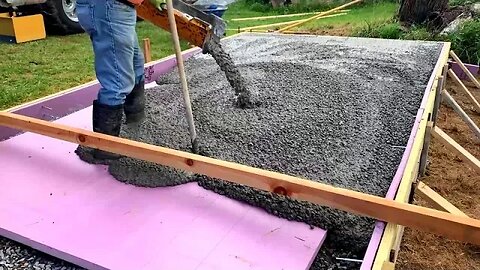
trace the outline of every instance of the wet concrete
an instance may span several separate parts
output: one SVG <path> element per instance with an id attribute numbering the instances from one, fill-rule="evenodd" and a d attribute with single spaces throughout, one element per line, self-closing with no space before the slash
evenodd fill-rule
<path id="1" fill-rule="evenodd" d="M 226 78 L 235 92 L 237 99 L 235 105 L 241 108 L 247 108 L 254 107 L 250 99 L 250 93 L 247 88 L 246 81 L 241 74 L 233 61 L 230 56 L 223 48 L 219 39 L 212 39 L 208 46 L 207 51 L 215 60 L 221 69 L 225 74 Z"/>
<path id="2" fill-rule="evenodd" d="M 248 89 L 258 102 L 254 108 L 242 109 L 233 105 L 236 99 L 235 93 L 214 59 L 208 55 L 198 55 L 186 61 L 185 66 L 191 94 L 193 112 L 202 152 L 208 156 L 284 173 L 376 195 L 384 196 L 391 182 L 404 150 L 398 147 L 406 144 L 427 83 L 441 48 L 438 43 L 324 37 L 244 35 L 222 42 L 224 47 L 231 55 L 246 80 Z M 300 221 L 329 230 L 327 242 L 315 262 L 313 269 L 339 268 L 334 256 L 362 258 L 373 229 L 374 221 L 329 208 L 292 200 L 239 185 L 218 181 L 153 164 L 128 158 L 111 163 L 109 170 L 118 180 L 137 185 L 151 187 L 173 185 L 196 180 L 202 187 L 232 198 L 260 207 L 273 214 L 287 219 Z M 123 127 L 120 136 L 185 151 L 190 151 L 190 142 L 177 71 L 173 70 L 158 81 L 159 86 L 147 91 L 147 118 L 141 128 Z"/>

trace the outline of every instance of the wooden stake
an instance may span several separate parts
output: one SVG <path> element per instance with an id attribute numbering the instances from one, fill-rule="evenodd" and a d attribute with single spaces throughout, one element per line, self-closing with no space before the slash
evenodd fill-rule
<path id="1" fill-rule="evenodd" d="M 281 33 L 284 31 L 289 30 L 293 28 L 314 20 L 320 17 L 332 14 L 333 13 L 343 9 L 349 6 L 362 2 L 362 0 L 355 0 L 351 2 L 338 7 L 325 12 L 323 12 L 314 16 L 311 17 L 311 18 L 304 20 L 303 20 L 300 22 L 294 23 L 279 30 L 277 31 Z"/>
<path id="2" fill-rule="evenodd" d="M 240 31 L 247 31 L 257 29 L 272 27 L 277 26 L 287 25 L 292 23 L 304 21 L 305 20 L 298 20 L 294 21 L 282 22 L 276 23 L 263 25 L 259 25 L 250 27 L 241 28 Z M 346 15 L 348 13 L 339 13 L 337 14 L 323 16 L 316 19 L 321 19 L 334 17 Z"/>
<path id="3" fill-rule="evenodd" d="M 144 53 L 145 63 L 148 63 L 152 61 L 151 57 L 151 53 L 150 40 L 149 38 L 145 38 L 144 40 L 143 38 L 143 43 Z"/>
<path id="4" fill-rule="evenodd" d="M 467 217 L 468 216 L 452 204 L 439 194 L 433 190 L 424 183 L 420 181 L 417 185 L 417 189 L 416 190 L 420 196 L 436 209 L 440 210 L 441 211 L 445 211 L 456 215 L 463 216 Z"/>
<path id="5" fill-rule="evenodd" d="M 432 136 L 437 139 L 447 148 L 459 157 L 463 161 L 469 165 L 470 167 L 480 173 L 480 161 L 461 146 L 438 127 L 434 127 L 432 130 Z"/>
<path id="6" fill-rule="evenodd" d="M 458 84 L 469 100 L 472 102 L 475 109 L 479 114 L 480 112 L 480 104 L 471 93 L 468 89 L 458 77 L 454 72 L 453 70 L 449 70 L 448 73 L 453 80 Z"/>
<path id="7" fill-rule="evenodd" d="M 239 18 L 235 18 L 230 21 L 240 21 L 259 20 L 263 20 L 279 18 L 283 18 L 300 16 L 313 15 L 319 14 L 322 12 L 310 12 L 309 13 L 305 13 L 287 14 L 283 15 L 263 16 L 257 17 Z M 338 10 L 340 11 L 335 11 L 338 12 L 347 12 L 351 10 Z"/>
<path id="8" fill-rule="evenodd" d="M 477 137 L 479 140 L 480 138 L 480 130 L 476 124 L 473 121 L 465 112 L 460 106 L 446 90 L 443 90 L 443 95 L 445 100 L 457 113 L 462 119 L 470 128 Z"/>
<path id="9" fill-rule="evenodd" d="M 182 87 L 185 107 L 186 107 L 186 115 L 189 128 L 189 132 L 191 140 L 192 148 L 196 152 L 197 144 L 197 136 L 195 128 L 193 115 L 188 87 L 185 73 L 182 53 L 181 51 L 179 38 L 177 30 L 173 4 L 172 0 L 167 0 L 167 9 L 168 19 L 170 27 L 170 32 L 172 35 L 172 39 L 175 51 L 177 62 L 178 69 Z"/>
<path id="10" fill-rule="evenodd" d="M 480 245 L 480 220 L 455 215 L 423 207 L 400 202 L 380 197 L 340 188 L 283 174 L 184 152 L 120 138 L 37 119 L 5 112 L 0 112 L 0 125 L 32 132 L 106 151 L 168 166 L 232 182 L 310 202 L 331 207 L 353 213 L 445 236 L 447 238 Z"/>
<path id="11" fill-rule="evenodd" d="M 446 84 L 447 76 L 449 68 L 448 64 L 446 64 L 443 69 L 443 73 L 439 80 L 440 80 L 439 85 L 441 86 L 437 88 L 436 94 L 433 111 L 432 112 L 432 116 L 433 126 L 437 125 L 436 124 L 438 113 L 440 109 L 440 105 L 442 100 L 442 93 L 445 88 Z"/>
<path id="12" fill-rule="evenodd" d="M 453 50 L 449 52 L 451 56 L 454 60 L 467 75 L 471 81 L 475 84 L 476 87 L 480 89 L 480 84 L 479 82 L 466 66 L 464 64 L 455 53 Z"/>
<path id="13" fill-rule="evenodd" d="M 433 125 L 432 121 L 431 123 L 430 121 L 427 125 L 424 138 L 422 150 L 420 158 L 419 168 L 419 172 L 420 176 L 424 176 L 425 175 L 427 159 L 428 159 L 428 153 L 431 140 L 431 132 Z"/>

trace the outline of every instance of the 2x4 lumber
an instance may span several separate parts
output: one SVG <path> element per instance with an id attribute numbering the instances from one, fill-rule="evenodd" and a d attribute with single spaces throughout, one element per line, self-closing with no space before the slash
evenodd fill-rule
<path id="1" fill-rule="evenodd" d="M 372 195 L 336 187 L 283 174 L 235 163 L 202 156 L 107 135 L 46 121 L 6 112 L 0 112 L 0 125 L 35 133 L 66 141 L 123 155 L 212 177 L 291 197 L 295 199 L 302 200 L 377 219 L 445 236 L 450 239 L 476 244 L 480 244 L 480 220 L 457 216 L 449 213 L 396 201 Z"/>
<path id="2" fill-rule="evenodd" d="M 454 60 L 460 67 L 474 84 L 475 84 L 476 87 L 480 89 L 480 84 L 479 82 L 466 66 L 464 64 L 456 54 L 453 50 L 451 52 L 450 50 L 450 55 Z"/>
<path id="3" fill-rule="evenodd" d="M 473 169 L 480 173 L 480 161 L 470 153 L 461 146 L 453 139 L 444 132 L 444 131 L 437 127 L 432 128 L 432 134 L 434 138 L 438 139 L 444 146 L 455 154 L 463 161 L 469 165 Z"/>
<path id="4" fill-rule="evenodd" d="M 473 121 L 465 112 L 461 107 L 448 92 L 449 91 L 445 90 L 444 89 L 443 94 L 445 100 L 455 111 L 470 128 L 477 137 L 479 140 L 480 138 L 480 130 L 476 124 Z"/>
<path id="5" fill-rule="evenodd" d="M 424 134 L 426 130 L 426 122 L 427 120 L 425 116 L 426 112 L 422 113 L 422 120 L 419 125 L 417 134 L 412 146 L 412 147 L 401 181 L 394 199 L 398 202 L 407 203 L 411 192 L 412 183 L 415 181 L 418 174 L 419 163 L 423 142 Z M 402 227 L 395 223 L 389 222 L 386 226 L 374 261 L 372 266 L 372 270 L 383 270 L 386 262 L 396 263 L 391 260 L 392 249 L 393 251 L 397 242 L 402 235 L 401 233 Z"/>
<path id="6" fill-rule="evenodd" d="M 467 215 L 448 201 L 442 196 L 436 192 L 427 185 L 424 183 L 420 181 L 417 185 L 417 189 L 416 190 L 421 197 L 427 201 L 430 205 L 436 209 L 443 211 L 444 211 L 457 215 L 466 217 Z"/>
<path id="7" fill-rule="evenodd" d="M 442 72 L 442 77 L 441 75 L 439 79 L 440 81 L 440 88 L 437 88 L 437 90 L 435 98 L 434 105 L 432 113 L 432 118 L 433 124 L 435 127 L 437 119 L 437 118 L 441 103 L 442 99 L 442 93 L 445 88 L 449 68 L 449 64 L 445 64 L 443 69 Z"/>
<path id="8" fill-rule="evenodd" d="M 362 2 L 362 0 L 356 0 L 340 6 L 332 9 L 328 11 L 318 14 L 300 22 L 294 23 L 283 28 L 278 31 L 278 32 L 282 33 L 284 31 L 294 28 L 323 16 L 329 15 L 345 8 L 352 5 Z"/>
<path id="9" fill-rule="evenodd" d="M 302 20 L 298 20 L 294 21 L 282 22 L 276 23 L 263 25 L 259 25 L 250 27 L 241 28 L 240 31 L 247 31 L 257 29 L 259 29 L 271 27 L 286 25 L 297 22 L 304 21 Z M 348 13 L 337 13 L 339 14 L 335 14 L 324 16 L 318 18 L 316 19 L 321 19 L 334 17 L 346 15 Z"/>
<path id="10" fill-rule="evenodd" d="M 144 40 L 143 38 L 143 49 L 144 53 L 145 63 L 147 63 L 151 62 L 151 45 L 150 40 L 149 38 L 145 38 Z"/>
<path id="11" fill-rule="evenodd" d="M 423 146 L 420 159 L 419 170 L 419 174 L 420 176 L 424 176 L 425 174 L 427 161 L 430 143 L 431 141 L 431 131 L 433 124 L 428 124 L 430 125 L 427 125 L 425 134 L 424 139 Z"/>
<path id="12" fill-rule="evenodd" d="M 259 20 L 264 20 L 280 18 L 284 18 L 301 16 L 312 15 L 320 14 L 322 12 L 309 12 L 307 13 L 301 13 L 289 14 L 281 15 L 263 16 L 257 17 L 239 18 L 235 18 L 230 21 L 240 21 Z M 339 10 L 335 12 L 347 12 L 351 10 L 349 10 Z"/>
<path id="13" fill-rule="evenodd" d="M 480 112 L 480 103 L 479 103 L 468 89 L 458 77 L 454 72 L 453 70 L 449 70 L 448 72 L 450 76 L 460 87 L 467 97 L 472 103 L 475 109 L 479 114 Z"/>

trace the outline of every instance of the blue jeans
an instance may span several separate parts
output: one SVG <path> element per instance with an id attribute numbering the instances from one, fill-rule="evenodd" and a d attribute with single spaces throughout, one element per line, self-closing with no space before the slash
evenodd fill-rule
<path id="1" fill-rule="evenodd" d="M 144 59 L 143 52 L 140 50 L 135 27 L 137 15 L 135 9 L 115 0 L 76 0 L 76 10 L 80 25 L 90 37 L 93 47 L 95 59 L 95 70 L 97 78 L 101 86 L 98 96 L 98 101 L 102 104 L 114 106 L 124 104 L 125 98 L 133 89 L 134 85 L 144 80 Z"/>

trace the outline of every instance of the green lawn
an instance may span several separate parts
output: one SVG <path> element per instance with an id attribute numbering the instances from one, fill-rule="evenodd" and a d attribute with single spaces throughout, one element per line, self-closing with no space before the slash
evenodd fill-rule
<path id="1" fill-rule="evenodd" d="M 0 84 L 0 110 L 4 109 L 91 81 L 95 78 L 93 66 L 93 58 L 91 46 L 88 37 L 84 34 L 65 36 L 58 37 L 53 36 L 43 40 L 21 44 L 12 44 L 0 43 L 0 55 L 4 56 L 0 64 L 0 74 L 2 74 Z M 352 28 L 363 24 L 387 20 L 392 17 L 396 9 L 396 3 L 384 3 L 383 4 L 359 6 L 352 7 L 348 15 L 319 20 L 302 26 L 300 30 L 328 29 L 333 30 L 347 26 Z M 244 0 L 231 4 L 224 17 L 228 24 L 227 28 L 234 29 L 251 26 L 303 19 L 310 16 L 304 16 L 242 22 L 235 22 L 230 19 L 302 12 L 302 10 L 268 10 L 264 12 L 254 11 Z M 137 26 L 138 35 L 140 40 L 146 37 L 150 38 L 151 44 L 152 59 L 158 59 L 174 53 L 169 33 L 146 22 L 140 22 Z M 183 49 L 187 48 L 186 44 L 182 43 Z M 237 31 L 229 31 L 228 34 L 232 34 Z M 322 10 L 329 9 L 325 6 Z"/>
<path id="2" fill-rule="evenodd" d="M 398 8 L 398 4 L 390 2 L 385 2 L 365 6 L 360 8 L 352 8 L 346 15 L 322 19 L 311 21 L 299 27 L 298 30 L 317 31 L 323 29 L 329 29 L 338 28 L 354 30 L 367 24 L 372 24 L 384 22 L 391 20 L 395 15 Z"/>
<path id="3" fill-rule="evenodd" d="M 0 74 L 2 74 L 0 84 L 0 110 L 4 109 L 35 99 L 93 80 L 95 76 L 93 66 L 93 53 L 89 39 L 84 33 L 79 35 L 63 36 L 59 37 L 55 36 L 43 40 L 20 44 L 12 44 L 0 43 L 0 54 L 3 58 L 0 64 Z M 152 59 L 158 59 L 174 53 L 169 33 L 146 22 L 140 22 L 137 27 L 138 34 L 140 41 L 146 37 L 150 38 Z M 183 43 L 183 49 L 188 47 Z"/>

